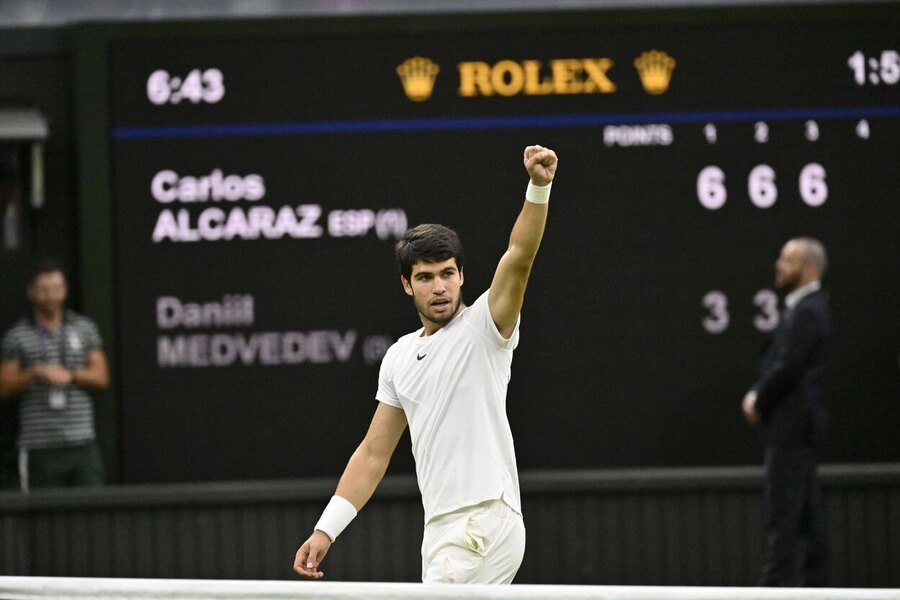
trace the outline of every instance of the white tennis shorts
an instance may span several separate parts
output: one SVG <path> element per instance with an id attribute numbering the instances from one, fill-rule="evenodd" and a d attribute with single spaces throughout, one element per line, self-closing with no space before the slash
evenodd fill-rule
<path id="1" fill-rule="evenodd" d="M 507 584 L 511 583 L 521 564 L 524 555 L 526 534 L 522 516 L 501 500 L 491 500 L 436 517 L 425 526 L 422 549 L 422 579 L 424 583 L 452 583 Z"/>

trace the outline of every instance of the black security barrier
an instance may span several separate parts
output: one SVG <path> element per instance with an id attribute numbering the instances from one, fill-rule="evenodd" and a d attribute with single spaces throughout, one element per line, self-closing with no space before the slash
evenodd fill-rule
<path id="1" fill-rule="evenodd" d="M 292 579 L 293 554 L 308 533 L 333 490 L 334 479 L 300 481 L 244 482 L 112 487 L 104 489 L 0 494 L 0 573 L 7 575 L 250 579 Z M 523 473 L 521 489 L 529 539 L 518 583 L 682 585 L 754 585 L 762 561 L 761 472 L 757 467 L 715 468 L 650 470 L 535 472 Z M 834 585 L 842 587 L 897 587 L 900 583 L 900 464 L 877 465 L 825 465 L 821 469 L 828 516 Z M 329 580 L 418 581 L 420 574 L 420 547 L 423 515 L 415 480 L 405 475 L 386 478 L 373 499 L 338 541 L 322 566 Z"/>

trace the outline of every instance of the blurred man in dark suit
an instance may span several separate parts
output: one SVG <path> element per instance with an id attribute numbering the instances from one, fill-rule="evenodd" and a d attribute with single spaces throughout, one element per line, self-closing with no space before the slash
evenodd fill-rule
<path id="1" fill-rule="evenodd" d="M 794 238 L 784 246 L 776 263 L 776 284 L 787 293 L 781 321 L 761 362 L 757 382 L 743 399 L 742 408 L 748 423 L 761 427 L 761 438 L 765 451 L 765 512 L 767 539 L 767 551 L 761 586 L 799 586 L 821 587 L 828 584 L 827 550 L 820 489 L 816 475 L 817 449 L 826 435 L 828 418 L 824 403 L 823 374 L 831 333 L 828 295 L 821 288 L 821 279 L 828 265 L 825 250 L 820 241 L 810 238 Z"/>

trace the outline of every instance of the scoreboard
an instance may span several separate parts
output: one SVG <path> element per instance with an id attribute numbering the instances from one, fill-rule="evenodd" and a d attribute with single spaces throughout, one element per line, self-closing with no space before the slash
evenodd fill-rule
<path id="1" fill-rule="evenodd" d="M 827 384 L 833 431 L 823 457 L 832 462 L 898 461 L 898 358 L 900 351 L 900 13 L 894 6 L 784 8 L 397 16 L 100 27 L 99 55 L 105 63 L 105 124 L 111 216 L 122 470 L 127 482 L 337 476 L 364 433 L 373 412 L 379 362 L 390 343 L 421 324 L 401 286 L 391 248 L 408 226 L 434 221 L 457 229 L 466 250 L 464 298 L 471 302 L 487 288 L 523 199 L 527 179 L 520 153 L 529 143 L 552 147 L 561 158 L 547 228 L 528 288 L 507 403 L 521 470 L 739 464 L 759 462 L 754 431 L 741 419 L 740 400 L 753 381 L 761 348 L 777 324 L 781 295 L 773 283 L 775 257 L 788 238 L 804 234 L 822 240 L 831 260 L 824 282 L 832 297 L 835 334 Z M 395 456 L 391 472 L 414 472 L 406 441 Z"/>

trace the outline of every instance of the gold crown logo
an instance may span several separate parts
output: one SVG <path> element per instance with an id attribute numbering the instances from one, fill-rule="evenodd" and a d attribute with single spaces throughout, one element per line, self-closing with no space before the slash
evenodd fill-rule
<path id="1" fill-rule="evenodd" d="M 660 95 L 666 92 L 670 84 L 672 73 L 676 65 L 676 60 L 664 52 L 656 50 L 649 50 L 640 55 L 634 62 L 643 86 L 646 92 L 652 95 Z"/>
<path id="2" fill-rule="evenodd" d="M 440 69 L 438 65 L 426 57 L 413 57 L 405 61 L 397 67 L 397 73 L 400 77 L 405 92 L 410 101 L 421 102 L 431 97 L 436 77 Z"/>

